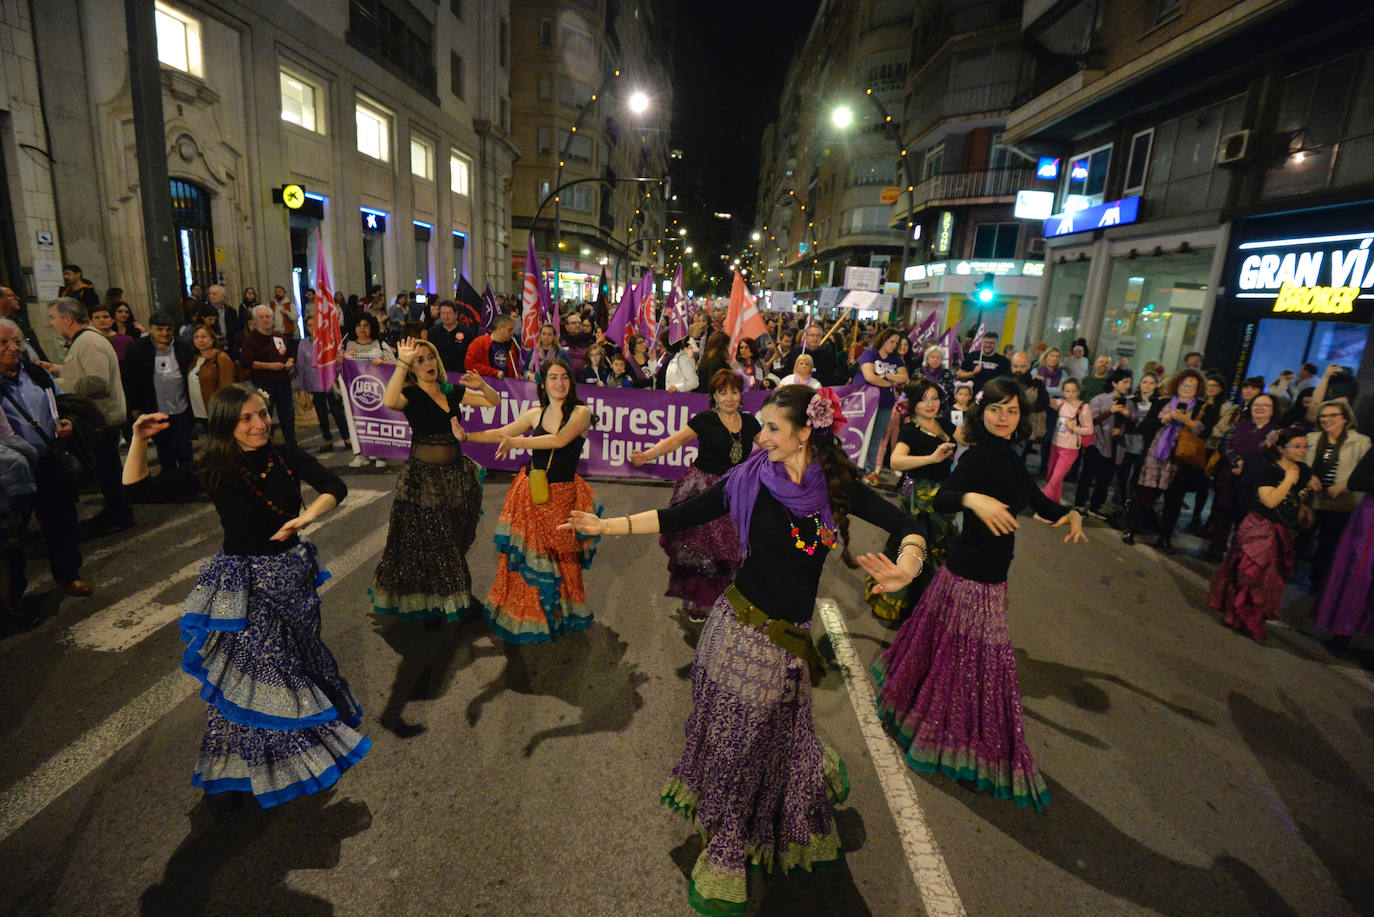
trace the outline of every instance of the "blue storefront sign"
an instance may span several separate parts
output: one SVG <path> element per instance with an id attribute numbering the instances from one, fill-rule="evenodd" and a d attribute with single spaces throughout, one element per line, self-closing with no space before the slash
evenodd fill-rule
<path id="1" fill-rule="evenodd" d="M 1132 223 L 1138 219 L 1140 196 L 1133 196 L 1089 207 L 1075 211 L 1053 215 L 1046 220 L 1043 234 L 1046 239 L 1107 227 Z"/>

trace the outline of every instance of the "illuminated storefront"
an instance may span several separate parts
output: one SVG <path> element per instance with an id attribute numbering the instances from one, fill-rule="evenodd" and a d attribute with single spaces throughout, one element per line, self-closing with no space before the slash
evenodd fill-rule
<path id="1" fill-rule="evenodd" d="M 1237 224 L 1224 273 L 1224 295 L 1219 304 L 1219 320 L 1214 323 L 1207 350 L 1208 356 L 1235 355 L 1224 361 L 1235 387 L 1245 377 L 1259 375 L 1271 382 L 1282 369 L 1296 370 L 1307 361 L 1322 369 L 1331 362 L 1348 368 L 1354 376 L 1368 343 L 1370 321 L 1374 311 L 1374 203 L 1364 203 L 1254 217 Z"/>
<path id="2" fill-rule="evenodd" d="M 961 337 L 968 337 L 980 324 L 995 332 L 1007 343 L 1019 342 L 1023 339 L 1029 326 L 1045 265 L 1039 261 L 970 259 L 907 266 L 905 273 L 905 294 L 915 311 L 910 320 L 914 326 L 935 310 L 939 312 L 939 329 L 955 328 Z M 986 302 L 978 300 L 977 287 L 986 279 L 991 281 L 992 298 Z"/>

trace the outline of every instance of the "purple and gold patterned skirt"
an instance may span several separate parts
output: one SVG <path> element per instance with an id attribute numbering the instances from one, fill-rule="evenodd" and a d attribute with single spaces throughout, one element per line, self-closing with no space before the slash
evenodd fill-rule
<path id="1" fill-rule="evenodd" d="M 315 588 L 329 575 L 319 569 L 314 546 L 305 541 L 280 555 L 215 555 L 206 565 L 186 602 L 179 625 L 185 648 L 181 667 L 202 682 L 201 697 L 209 703 L 200 756 L 191 782 L 211 794 L 232 791 L 251 792 L 264 808 L 325 789 L 368 752 L 371 742 L 355 731 L 362 712 L 321 637 L 320 601 Z"/>
<path id="2" fill-rule="evenodd" d="M 1033 805 L 1042 811 L 1051 799 L 1048 789 L 1034 763 L 1025 736 L 1022 704 L 1014 656 L 1007 626 L 1007 583 L 987 584 L 965 579 L 941 567 L 891 645 L 873 665 L 872 672 L 881 688 L 877 706 L 880 718 L 906 750 L 905 759 L 914 770 L 941 773 L 1024 807 Z"/>
<path id="3" fill-rule="evenodd" d="M 739 560 L 739 537 L 728 513 L 702 526 L 660 535 L 660 544 L 668 558 L 669 583 L 664 595 L 682 599 L 682 611 L 691 617 L 704 618 L 735 577 Z M 671 505 L 676 505 L 708 489 L 718 481 L 719 477 L 692 466 L 674 486 Z"/>
<path id="4" fill-rule="evenodd" d="M 837 868 L 842 854 L 831 807 L 848 796 L 848 779 L 838 755 L 817 738 L 812 717 L 810 681 L 806 662 L 771 643 L 760 629 L 740 624 L 724 596 L 715 605 L 701 633 L 692 673 L 693 710 L 686 725 L 686 746 L 661 795 L 661 802 L 684 815 L 703 838 L 704 847 L 691 872 L 688 902 L 704 915 L 745 914 L 748 871 L 831 871 Z"/>

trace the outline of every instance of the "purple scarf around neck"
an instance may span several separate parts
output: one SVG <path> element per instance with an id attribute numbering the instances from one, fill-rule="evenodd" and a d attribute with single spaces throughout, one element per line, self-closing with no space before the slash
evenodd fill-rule
<path id="1" fill-rule="evenodd" d="M 818 514 L 823 525 L 833 529 L 834 523 L 830 508 L 826 479 L 818 461 L 813 461 L 806 466 L 801 483 L 792 482 L 783 463 L 770 461 L 767 452 L 759 449 L 726 473 L 724 487 L 727 506 L 740 540 L 740 561 L 748 555 L 750 518 L 761 487 L 765 489 L 795 517 Z"/>
<path id="2" fill-rule="evenodd" d="M 946 372 L 945 368 L 942 363 L 941 367 L 934 369 L 930 368 L 928 364 L 924 363 L 921 366 L 924 377 L 930 382 L 937 385 L 942 385 Z"/>
<path id="3" fill-rule="evenodd" d="M 1153 452 L 1154 457 L 1161 461 L 1168 461 L 1182 427 L 1181 421 L 1171 421 L 1160 432 L 1155 441 Z M 1179 399 L 1176 395 L 1160 413 L 1166 413 L 1174 411 L 1179 405 Z M 1196 397 L 1184 405 L 1185 411 L 1191 415 L 1197 402 Z"/>

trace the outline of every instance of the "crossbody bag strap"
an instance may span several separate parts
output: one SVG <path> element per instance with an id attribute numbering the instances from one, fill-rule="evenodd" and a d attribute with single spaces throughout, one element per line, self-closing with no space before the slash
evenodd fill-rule
<path id="1" fill-rule="evenodd" d="M 31 415 L 19 400 L 15 398 L 11 391 L 7 388 L 0 388 L 0 393 L 13 404 L 25 419 L 50 449 L 55 446 L 55 440 L 49 437 L 43 429 Z"/>

